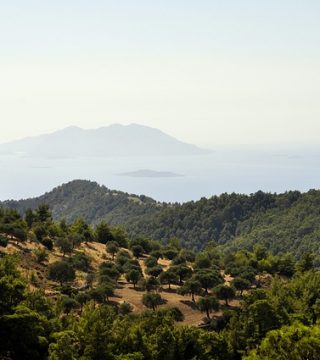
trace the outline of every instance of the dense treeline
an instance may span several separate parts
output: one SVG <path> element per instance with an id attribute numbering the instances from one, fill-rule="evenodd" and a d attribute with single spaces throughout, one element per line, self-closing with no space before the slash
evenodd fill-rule
<path id="1" fill-rule="evenodd" d="M 258 243 L 268 248 L 274 253 L 293 252 L 298 256 L 310 252 L 320 254 L 320 191 L 312 190 L 304 194 L 296 194 L 297 199 L 293 204 L 288 200 L 290 193 L 283 196 L 284 203 L 280 204 L 262 214 L 260 213 L 256 214 L 240 224 L 237 230 L 235 238 L 231 245 L 233 249 L 246 248 L 250 249 L 254 244 Z"/>
<path id="2" fill-rule="evenodd" d="M 48 206 L 40 205 L 35 211 L 28 210 L 23 218 L 14 210 L 1 209 L 0 214 L 1 256 L 0 265 L 0 358 L 8 359 L 119 360 L 197 359 L 202 360 L 262 360 L 270 358 L 270 354 L 277 359 L 318 359 L 320 348 L 320 276 L 314 254 L 305 254 L 298 260 L 290 253 L 274 255 L 260 244 L 255 244 L 251 250 L 223 251 L 212 241 L 200 252 L 187 251 L 177 238 L 171 238 L 166 245 L 145 237 L 128 237 L 125 231 L 102 222 L 93 227 L 80 218 L 67 225 L 66 221 L 54 222 Z M 164 288 L 190 299 L 190 304 L 203 312 L 204 318 L 201 328 L 177 325 L 183 320 L 183 315 L 178 308 L 163 308 Z M 134 312 L 129 301 L 115 302 L 110 299 L 118 289 L 120 279 L 125 279 L 133 285 L 134 291 L 143 293 L 142 302 L 147 310 L 141 314 Z M 93 266 L 92 260 L 80 245 L 86 244 L 89 249 L 93 241 L 105 245 L 106 257 L 96 270 Z M 20 255 L 5 255 L 5 247 L 16 245 L 18 249 L 25 243 L 38 245 L 30 255 L 25 249 Z M 29 256 L 34 258 L 44 277 L 41 281 L 35 273 L 22 273 Z M 81 287 L 74 282 L 80 275 L 86 279 Z M 164 258 L 170 263 L 165 269 L 158 260 Z M 54 253 L 55 261 L 49 261 Z M 224 278 L 224 274 L 228 274 L 228 282 Z"/>
<path id="3" fill-rule="evenodd" d="M 171 207 L 163 208 L 159 213 L 145 216 L 138 221 L 134 219 L 127 225 L 128 231 L 134 234 L 139 230 L 152 237 L 158 239 L 168 239 L 173 236 L 175 236 L 183 240 L 184 245 L 190 248 L 199 249 L 203 247 L 208 241 L 214 241 L 220 244 L 225 244 L 241 234 L 241 224 L 253 217 L 263 217 L 266 211 L 274 208 L 289 209 L 302 195 L 297 192 L 291 192 L 279 195 L 260 192 L 251 195 L 231 194 L 224 194 L 207 199 L 205 198 L 195 202 L 190 202 L 180 205 L 177 204 Z"/>

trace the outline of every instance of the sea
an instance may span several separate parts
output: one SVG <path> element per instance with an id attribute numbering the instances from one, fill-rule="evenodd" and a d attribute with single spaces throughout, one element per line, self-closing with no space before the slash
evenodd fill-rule
<path id="1" fill-rule="evenodd" d="M 23 154 L 5 155 L 0 155 L 0 200 L 28 198 L 38 196 L 57 186 L 75 179 L 93 180 L 111 189 L 124 191 L 133 194 L 149 196 L 159 201 L 172 202 L 184 202 L 226 193 L 253 193 L 259 190 L 270 192 L 284 192 L 290 190 L 298 190 L 303 191 L 320 188 L 320 147 L 261 147 L 227 147 L 214 149 L 210 154 L 191 156 L 167 156 L 151 157 L 147 155 L 142 157 L 83 157 L 71 158 L 67 157 L 45 158 L 40 154 L 36 157 L 30 157 Z M 151 170 L 155 172 L 170 172 L 173 176 L 137 176 L 123 175 L 123 173 L 137 172 L 142 169 Z"/>

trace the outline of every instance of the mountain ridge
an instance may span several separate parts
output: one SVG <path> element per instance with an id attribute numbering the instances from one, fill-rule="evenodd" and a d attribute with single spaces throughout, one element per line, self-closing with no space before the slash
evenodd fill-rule
<path id="1" fill-rule="evenodd" d="M 182 155 L 198 155 L 210 152 L 209 150 L 199 148 L 198 146 L 183 142 L 169 135 L 158 129 L 133 123 L 129 125 L 114 124 L 94 129 L 83 129 L 76 126 L 72 126 L 50 133 L 21 139 L 1 144 L 0 145 L 0 154 L 22 154 L 27 156 L 60 157 L 75 157 L 80 156 L 89 157 L 94 156 L 98 157 L 105 156 L 159 156 Z"/>

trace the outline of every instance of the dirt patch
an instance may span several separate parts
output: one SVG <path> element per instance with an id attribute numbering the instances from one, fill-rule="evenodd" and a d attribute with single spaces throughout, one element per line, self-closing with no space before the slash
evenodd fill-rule
<path id="1" fill-rule="evenodd" d="M 221 271 L 221 274 L 224 280 L 225 284 L 230 286 L 232 281 L 233 281 L 234 278 L 229 274 L 225 274 L 225 272 L 223 271 Z"/>
<path id="2" fill-rule="evenodd" d="M 171 264 L 171 261 L 166 259 L 160 259 L 162 258 L 158 259 L 158 264 L 162 266 L 165 272 L 170 266 Z"/>
<path id="3" fill-rule="evenodd" d="M 176 293 L 174 287 L 171 292 L 167 288 L 160 292 L 161 296 L 165 300 L 165 304 L 159 306 L 159 309 L 164 308 L 162 309 L 176 307 L 183 313 L 185 318 L 183 322 L 179 323 L 183 325 L 198 326 L 203 322 L 204 314 L 199 311 L 191 300 L 191 297 L 185 296 L 180 295 Z M 146 310 L 146 307 L 142 303 L 142 298 L 145 292 L 134 289 L 132 285 L 124 282 L 120 284 L 120 286 L 115 293 L 116 297 L 109 298 L 110 300 L 115 302 L 120 303 L 124 301 L 129 302 L 133 306 L 134 312 L 139 313 Z"/>

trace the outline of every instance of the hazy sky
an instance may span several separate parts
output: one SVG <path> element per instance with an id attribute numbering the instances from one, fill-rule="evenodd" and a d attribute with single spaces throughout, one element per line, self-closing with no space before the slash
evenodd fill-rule
<path id="1" fill-rule="evenodd" d="M 144 0 L 62 0 L 0 0 L 0 142 L 50 131 L 72 125 L 91 128 L 117 123 L 139 123 L 159 128 L 183 140 L 201 145 L 275 143 L 320 143 L 320 0 L 192 0 Z"/>

